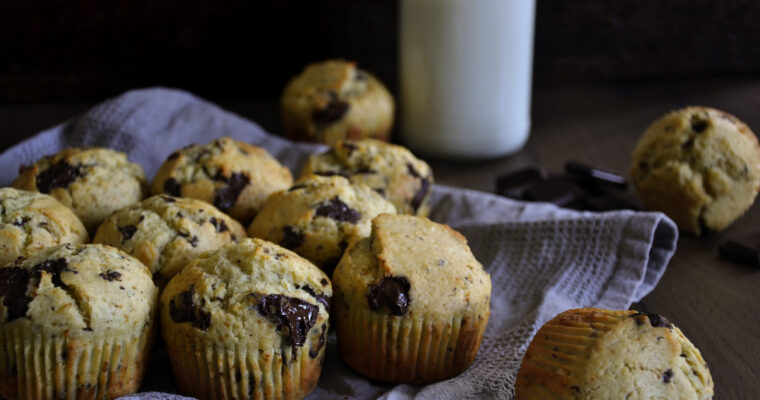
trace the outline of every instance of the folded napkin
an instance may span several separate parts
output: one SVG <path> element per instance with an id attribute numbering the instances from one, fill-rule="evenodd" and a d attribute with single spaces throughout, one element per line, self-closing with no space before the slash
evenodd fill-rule
<path id="1" fill-rule="evenodd" d="M 661 213 L 622 211 L 603 213 L 578 212 L 540 203 L 522 203 L 485 193 L 436 185 L 433 190 L 431 220 L 448 224 L 466 236 L 475 255 L 491 275 L 493 286 L 490 320 L 476 361 L 466 372 L 449 380 L 425 386 L 383 384 L 366 379 L 350 370 L 339 358 L 334 336 L 329 338 L 326 358 L 318 388 L 310 395 L 309 399 L 346 399 L 350 398 L 425 399 L 511 398 L 521 359 L 532 337 L 542 324 L 563 310 L 579 307 L 626 309 L 651 291 L 655 287 L 675 249 L 678 234 L 675 224 Z M 87 113 L 44 131 L 0 154 L 0 179 L 5 187 L 15 178 L 19 166 L 70 146 L 105 146 L 126 152 L 131 160 L 141 164 L 149 177 L 153 176 L 161 163 L 173 150 L 192 143 L 206 143 L 219 136 L 230 136 L 265 148 L 296 174 L 310 153 L 324 150 L 324 146 L 291 142 L 268 134 L 255 124 L 183 91 L 161 88 L 153 88 L 128 92 L 95 107 Z M 163 348 L 154 351 L 141 393 L 124 398 L 131 399 L 178 399 L 171 374 L 169 360 Z"/>

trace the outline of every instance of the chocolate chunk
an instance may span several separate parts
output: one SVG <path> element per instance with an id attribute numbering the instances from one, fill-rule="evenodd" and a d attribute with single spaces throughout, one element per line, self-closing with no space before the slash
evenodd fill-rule
<path id="1" fill-rule="evenodd" d="M 236 202 L 240 194 L 249 183 L 250 181 L 249 177 L 244 173 L 233 173 L 229 178 L 225 180 L 226 185 L 217 189 L 214 194 L 213 203 L 218 209 L 225 212 L 231 209 Z"/>
<path id="2" fill-rule="evenodd" d="M 349 109 L 350 105 L 346 102 L 336 98 L 332 98 L 324 108 L 316 110 L 312 113 L 312 118 L 314 122 L 320 125 L 329 125 L 341 119 Z"/>
<path id="3" fill-rule="evenodd" d="M 416 192 L 414 197 L 410 200 L 410 205 L 415 213 L 416 213 L 419 208 L 424 200 L 429 191 L 430 187 L 430 180 L 423 178 L 420 183 L 420 189 Z"/>
<path id="4" fill-rule="evenodd" d="M 327 202 L 320 205 L 316 208 L 315 215 L 329 218 L 341 222 L 347 222 L 355 224 L 361 219 L 361 213 L 355 210 L 350 208 L 347 204 L 340 200 L 338 196 L 336 196 Z"/>
<path id="5" fill-rule="evenodd" d="M 350 176 L 349 174 L 345 172 L 325 171 L 318 171 L 314 174 L 321 176 L 341 176 L 347 178 L 351 177 Z"/>
<path id="6" fill-rule="evenodd" d="M 325 306 L 326 310 L 330 311 L 330 298 L 327 296 L 321 294 L 317 294 L 310 286 L 307 285 L 300 288 L 302 289 L 317 300 L 317 301 Z"/>
<path id="7" fill-rule="evenodd" d="M 729 239 L 729 240 L 723 243 L 719 247 L 719 254 L 721 259 L 753 267 L 760 267 L 760 255 L 758 243 L 748 243 L 748 240 Z"/>
<path id="8" fill-rule="evenodd" d="M 652 313 L 642 312 L 638 312 L 630 316 L 637 318 L 637 324 L 640 325 L 640 321 L 637 317 L 645 316 L 647 317 L 652 327 L 664 327 L 670 329 L 674 328 L 673 327 L 672 323 L 664 317 L 658 314 Z"/>
<path id="9" fill-rule="evenodd" d="M 319 351 L 323 348 L 326 342 L 326 337 L 327 333 L 325 324 L 322 325 L 322 326 L 320 335 L 318 340 L 318 344 L 316 348 L 312 349 L 309 350 L 309 355 L 311 358 L 315 358 L 319 355 Z"/>
<path id="10" fill-rule="evenodd" d="M 181 195 L 181 186 L 177 180 L 173 178 L 168 178 L 164 183 L 164 193 L 171 195 L 169 196 L 180 197 Z M 166 201 L 166 198 L 163 199 Z"/>
<path id="11" fill-rule="evenodd" d="M 567 180 L 559 177 L 551 177 L 543 181 L 537 183 L 530 187 L 525 193 L 526 200 L 534 201 L 551 202 L 558 206 L 563 207 L 574 206 L 581 203 L 584 195 L 581 189 Z"/>
<path id="12" fill-rule="evenodd" d="M 188 290 L 177 295 L 170 301 L 170 316 L 174 322 L 178 323 L 189 322 L 194 327 L 198 329 L 205 330 L 209 328 L 211 320 L 211 313 L 194 303 L 193 299 L 194 291 L 194 286 L 190 286 Z"/>
<path id="13" fill-rule="evenodd" d="M 279 244 L 284 247 L 291 250 L 296 248 L 302 245 L 304 241 L 304 234 L 301 233 L 295 230 L 294 226 L 287 225 L 282 228 L 283 232 L 283 236 Z"/>
<path id="14" fill-rule="evenodd" d="M 14 220 L 13 225 L 21 227 L 22 226 L 29 222 L 32 219 L 26 215 L 19 220 Z"/>
<path id="15" fill-rule="evenodd" d="M 218 219 L 214 217 L 210 218 L 210 222 L 215 228 L 218 233 L 222 233 L 229 230 L 229 228 L 223 219 Z"/>
<path id="16" fill-rule="evenodd" d="M 422 178 L 422 176 L 420 174 L 414 167 L 411 163 L 407 163 L 407 172 L 411 175 L 416 178 Z"/>
<path id="17" fill-rule="evenodd" d="M 18 267 L 6 267 L 0 269 L 0 295 L 3 299 L 3 303 L 7 310 L 7 318 L 6 323 L 24 316 L 28 309 L 28 305 L 33 299 L 27 295 L 28 286 L 31 276 L 28 270 Z"/>
<path id="18" fill-rule="evenodd" d="M 546 174 L 543 169 L 532 167 L 527 167 L 505 174 L 498 176 L 496 180 L 496 193 L 502 196 L 513 198 L 522 198 L 522 191 L 527 186 L 533 184 L 546 178 Z"/>
<path id="19" fill-rule="evenodd" d="M 320 284 L 324 286 L 326 286 L 328 283 L 327 279 L 324 279 L 324 278 L 320 280 Z"/>
<path id="20" fill-rule="evenodd" d="M 694 116 L 691 120 L 691 130 L 697 133 L 700 133 L 704 131 L 708 126 L 708 122 L 705 120 Z"/>
<path id="21" fill-rule="evenodd" d="M 378 283 L 369 285 L 368 292 L 366 296 L 371 310 L 376 311 L 382 307 L 387 306 L 392 314 L 398 316 L 402 316 L 407 312 L 410 301 L 409 294 L 410 285 L 408 281 L 405 277 L 387 277 L 381 279 Z"/>
<path id="22" fill-rule="evenodd" d="M 167 203 L 172 203 L 176 202 L 176 199 L 172 197 L 164 195 L 162 195 L 160 196 L 163 201 Z"/>
<path id="23" fill-rule="evenodd" d="M 51 274 L 51 280 L 54 286 L 67 290 L 68 286 L 62 281 L 61 276 L 62 272 L 67 271 L 76 273 L 76 271 L 70 269 L 65 258 L 59 258 L 55 260 L 47 260 L 37 265 L 33 266 L 31 270 L 36 280 L 40 281 L 42 271 Z"/>
<path id="24" fill-rule="evenodd" d="M 586 164 L 575 161 L 568 161 L 565 165 L 565 169 L 568 173 L 573 174 L 584 180 L 588 180 L 605 185 L 611 186 L 623 190 L 627 189 L 627 182 L 624 177 L 614 172 L 593 167 Z"/>
<path id="25" fill-rule="evenodd" d="M 112 270 L 108 270 L 105 272 L 101 272 L 99 275 L 101 278 L 110 282 L 115 280 L 117 281 L 121 281 L 121 273 Z"/>
<path id="26" fill-rule="evenodd" d="M 670 369 L 669 369 L 665 371 L 662 376 L 663 383 L 670 383 L 673 376 L 673 371 Z"/>
<path id="27" fill-rule="evenodd" d="M 36 177 L 36 184 L 39 191 L 46 194 L 56 188 L 66 188 L 79 177 L 83 175 L 80 165 L 73 166 L 64 161 L 59 161 L 40 173 Z"/>
<path id="28" fill-rule="evenodd" d="M 278 294 L 271 294 L 260 298 L 256 308 L 260 315 L 266 317 L 276 325 L 278 332 L 289 340 L 289 344 L 296 346 L 303 346 L 307 335 L 312 326 L 317 322 L 319 311 L 318 306 L 312 304 L 296 298 Z"/>
<path id="29" fill-rule="evenodd" d="M 117 226 L 117 230 L 120 232 L 124 239 L 128 240 L 132 238 L 135 233 L 136 233 L 137 229 L 135 225 L 127 225 L 125 226 Z"/>

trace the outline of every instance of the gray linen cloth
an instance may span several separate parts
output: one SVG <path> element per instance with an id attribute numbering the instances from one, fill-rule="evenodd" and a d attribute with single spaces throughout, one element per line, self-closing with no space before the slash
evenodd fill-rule
<path id="1" fill-rule="evenodd" d="M 534 334 L 542 324 L 563 310 L 580 307 L 626 309 L 651 291 L 658 282 L 675 250 L 678 232 L 673 222 L 661 213 L 623 211 L 603 213 L 578 212 L 558 208 L 549 204 L 518 202 L 485 193 L 436 185 L 433 190 L 431 219 L 448 224 L 466 236 L 475 255 L 491 275 L 493 286 L 490 320 L 476 361 L 467 371 L 452 379 L 424 386 L 384 384 L 366 379 L 350 370 L 339 358 L 334 336 L 329 338 L 326 358 L 318 388 L 310 395 L 310 399 L 384 398 L 391 399 L 425 399 L 512 398 L 514 382 L 522 356 Z M 301 166 L 311 152 L 324 150 L 324 146 L 295 143 L 267 134 L 258 125 L 183 91 L 161 88 L 131 91 L 101 104 L 84 114 L 40 133 L 0 155 L 0 178 L 5 187 L 15 178 L 19 166 L 70 146 L 104 146 L 124 151 L 152 177 L 161 163 L 173 150 L 192 143 L 205 143 L 219 136 L 230 136 L 265 148 L 298 175 Z M 159 346 L 154 351 L 141 392 L 126 399 L 178 399 L 171 374 L 171 369 L 165 350 Z"/>

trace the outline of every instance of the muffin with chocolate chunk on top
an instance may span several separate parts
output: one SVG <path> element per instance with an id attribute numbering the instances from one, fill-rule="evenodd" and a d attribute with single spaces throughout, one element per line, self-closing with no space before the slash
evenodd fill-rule
<path id="1" fill-rule="evenodd" d="M 152 184 L 152 193 L 199 199 L 212 204 L 221 211 L 227 213 L 244 225 L 250 223 L 267 197 L 272 193 L 290 187 L 293 180 L 290 171 L 283 166 L 264 149 L 223 136 L 205 145 L 191 145 L 172 153 L 161 166 Z"/>
<path id="2" fill-rule="evenodd" d="M 11 263 L 19 257 L 25 257 L 45 248 L 65 243 L 82 244 L 89 240 L 86 228 L 72 210 L 66 207 L 50 196 L 41 193 L 19 190 L 12 188 L 0 188 L 0 209 L 2 213 L 0 220 L 0 265 Z"/>
<path id="3" fill-rule="evenodd" d="M 153 275 L 153 279 L 162 287 L 175 274 L 190 261 L 206 251 L 214 250 L 230 242 L 246 237 L 244 228 L 236 221 L 206 202 L 194 199 L 176 198 L 164 195 L 151 197 L 139 203 L 120 210 L 111 215 L 99 228 L 93 241 L 117 247 L 135 257 L 149 267 Z"/>
<path id="4" fill-rule="evenodd" d="M 652 399 L 684 399 L 707 400 L 713 398 L 713 382 L 708 368 L 698 349 L 669 321 L 660 315 L 627 310 L 619 311 L 590 308 L 568 310 L 561 313 L 541 327 L 532 340 L 524 356 L 516 381 L 516 399 L 611 399 L 615 398 Z"/>
<path id="5" fill-rule="evenodd" d="M 370 187 L 391 201 L 399 214 L 408 214 L 420 216 L 427 216 L 430 210 L 429 199 L 433 182 L 433 174 L 431 168 L 423 161 L 415 157 L 409 150 L 404 147 L 375 140 L 341 141 L 329 151 L 311 156 L 302 171 L 302 176 L 312 174 L 329 176 L 340 175 L 349 178 L 352 183 L 361 183 Z"/>
<path id="6" fill-rule="evenodd" d="M 450 378 L 464 371 L 474 360 L 490 315 L 491 280 L 472 254 L 464 237 L 448 227 L 420 217 L 383 214 L 372 220 L 372 235 L 350 246 L 334 271 L 333 280 L 335 293 L 333 318 L 336 326 L 341 357 L 354 370 L 373 379 L 387 382 L 426 383 Z"/>
<path id="7" fill-rule="evenodd" d="M 146 267 L 137 260 L 110 246 L 66 244 L 48 248 L 0 269 L 0 399 L 94 399 L 115 398 L 135 392 L 140 388 L 153 340 L 158 291 Z"/>
<path id="8" fill-rule="evenodd" d="M 388 141 L 393 123 L 394 103 L 391 95 L 382 83 L 369 73 L 356 67 L 356 63 L 343 60 L 329 60 L 307 65 L 302 72 L 288 83 L 282 95 L 281 106 L 284 134 L 293 139 L 317 142 L 332 145 L 342 140 L 372 138 Z"/>
<path id="9" fill-rule="evenodd" d="M 11 185 L 16 188 L 48 194 L 72 210 L 80 219 L 92 235 L 100 223 L 114 211 L 142 200 L 147 192 L 146 178 L 143 169 L 137 163 L 129 162 L 125 153 L 105 148 L 68 148 L 54 155 L 41 158 L 31 165 L 20 167 L 19 175 Z"/>
<path id="10" fill-rule="evenodd" d="M 193 261 L 171 280 L 162 293 L 160 302 L 161 326 L 178 386 L 183 394 L 203 399 L 301 399 L 311 392 L 317 384 L 324 358 L 330 300 L 332 293 L 330 281 L 322 271 L 296 254 L 275 244 L 258 239 L 245 239 L 237 243 L 228 244 Z"/>
<path id="11" fill-rule="evenodd" d="M 271 241 L 296 252 L 312 262 L 330 275 L 348 245 L 363 237 L 369 236 L 372 218 L 382 213 L 395 213 L 394 206 L 377 193 L 365 185 L 352 185 L 348 179 L 338 176 L 325 177 L 312 175 L 299 180 L 289 190 L 278 192 L 269 197 L 248 230 L 249 235 Z"/>

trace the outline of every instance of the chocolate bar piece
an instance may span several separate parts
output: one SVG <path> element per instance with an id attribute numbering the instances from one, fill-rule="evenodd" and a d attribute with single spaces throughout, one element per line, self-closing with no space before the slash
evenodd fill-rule
<path id="1" fill-rule="evenodd" d="M 546 174 L 544 170 L 536 167 L 526 167 L 507 174 L 498 176 L 496 182 L 496 193 L 502 196 L 518 199 L 522 199 L 524 191 L 526 187 L 546 178 Z"/>
<path id="2" fill-rule="evenodd" d="M 735 239 L 730 239 L 719 246 L 719 254 L 722 259 L 754 267 L 760 267 L 760 250 L 757 244 L 748 243 L 744 240 L 740 241 Z"/>
<path id="3" fill-rule="evenodd" d="M 550 202 L 561 207 L 575 208 L 581 206 L 584 196 L 583 191 L 578 187 L 566 179 L 559 177 L 551 177 L 533 185 L 525 192 L 524 196 L 526 200 L 535 201 Z"/>
<path id="4" fill-rule="evenodd" d="M 627 182 L 624 177 L 611 171 L 600 169 L 575 161 L 568 161 L 565 165 L 565 169 L 568 173 L 576 175 L 583 180 L 610 186 L 623 190 L 627 189 Z"/>

